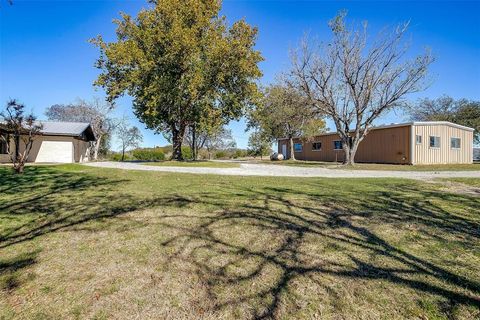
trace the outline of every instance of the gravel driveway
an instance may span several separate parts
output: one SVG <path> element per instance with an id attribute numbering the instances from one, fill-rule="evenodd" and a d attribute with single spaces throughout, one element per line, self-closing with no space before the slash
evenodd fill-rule
<path id="1" fill-rule="evenodd" d="M 339 178 L 385 178 L 385 177 L 427 180 L 435 178 L 450 178 L 463 177 L 480 178 L 480 171 L 445 171 L 433 172 L 411 171 L 386 171 L 364 170 L 349 170 L 318 168 L 312 168 L 277 165 L 255 164 L 242 163 L 239 168 L 221 168 L 199 167 L 172 167 L 150 166 L 139 163 L 119 162 L 92 162 L 90 163 L 85 163 L 86 166 L 132 170 L 153 171 L 187 173 L 200 174 L 237 175 L 242 176 L 273 176 L 296 177 L 316 177 Z"/>

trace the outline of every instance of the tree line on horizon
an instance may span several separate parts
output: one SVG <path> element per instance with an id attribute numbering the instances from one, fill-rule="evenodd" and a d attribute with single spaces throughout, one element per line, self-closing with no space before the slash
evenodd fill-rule
<path id="1" fill-rule="evenodd" d="M 404 109 L 412 120 L 445 120 L 476 128 L 475 141 L 480 143 L 480 102 L 463 99 L 456 100 L 447 96 L 410 102 L 408 98 L 410 94 L 420 92 L 429 85 L 428 70 L 435 59 L 428 50 L 412 58 L 406 40 L 409 22 L 383 31 L 374 38 L 369 35 L 366 22 L 361 24 L 348 23 L 346 10 L 340 12 L 328 22 L 332 37 L 327 41 L 319 42 L 303 37 L 298 48 L 292 52 L 290 67 L 278 74 L 273 84 L 263 87 L 258 84 L 262 74 L 259 65 L 264 59 L 256 47 L 258 29 L 249 25 L 244 19 L 228 24 L 225 16 L 220 15 L 221 0 L 171 0 L 169 1 L 149 1 L 149 6 L 134 16 L 123 13 L 116 21 L 116 41 L 108 42 L 100 35 L 89 41 L 101 51 L 95 65 L 101 72 L 93 84 L 106 90 L 106 101 L 80 102 L 76 104 L 51 106 L 47 111 L 48 119 L 65 121 L 90 121 L 98 139 L 93 148 L 93 158 L 97 159 L 99 153 L 106 152 L 114 126 L 109 114 L 116 100 L 125 94 L 132 97 L 134 115 L 149 129 L 164 136 L 172 145 L 171 160 L 184 160 L 182 145 L 189 145 L 194 160 L 202 150 L 228 149 L 231 135 L 226 127 L 229 121 L 246 117 L 249 130 L 253 131 L 249 140 L 249 148 L 263 154 L 275 140 L 281 137 L 311 137 L 326 131 L 325 119 L 331 119 L 340 138 L 345 155 L 344 164 L 354 164 L 357 147 L 369 133 L 374 121 L 390 110 Z M 121 137 L 123 154 L 127 149 L 137 147 L 141 139 L 140 131 L 123 123 L 118 132 Z"/>

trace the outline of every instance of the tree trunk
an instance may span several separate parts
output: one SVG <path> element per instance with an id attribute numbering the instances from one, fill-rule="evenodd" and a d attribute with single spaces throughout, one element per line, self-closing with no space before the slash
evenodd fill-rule
<path id="1" fill-rule="evenodd" d="M 192 153 L 193 159 L 194 161 L 197 160 L 196 145 L 196 127 L 195 122 L 192 127 L 192 146 L 193 144 Z"/>
<path id="2" fill-rule="evenodd" d="M 345 157 L 343 163 L 344 165 L 351 166 L 355 165 L 355 158 L 356 152 L 358 148 L 359 142 L 360 141 L 356 140 L 351 143 L 350 142 L 350 141 L 346 143 L 344 142 L 343 148 L 345 155 Z"/>
<path id="3" fill-rule="evenodd" d="M 291 136 L 289 136 L 290 152 L 290 157 L 288 157 L 292 160 L 296 160 L 295 157 L 294 152 L 294 148 L 293 137 Z"/>
<path id="4" fill-rule="evenodd" d="M 23 174 L 24 172 L 24 164 L 18 163 L 16 164 L 15 164 L 13 168 L 15 173 L 18 174 Z"/>
<path id="5" fill-rule="evenodd" d="M 95 143 L 94 150 L 94 160 L 96 161 L 98 158 L 98 154 L 101 143 L 102 137 L 103 136 L 99 135 Z"/>
<path id="6" fill-rule="evenodd" d="M 182 147 L 182 143 L 184 131 L 178 130 L 176 128 L 172 128 L 172 145 L 173 149 L 172 158 L 171 160 L 180 161 L 184 161 L 181 148 Z"/>
<path id="7" fill-rule="evenodd" d="M 351 162 L 351 153 L 350 148 L 347 144 L 344 148 L 343 146 L 344 154 L 343 165 L 350 166 L 348 165 L 352 165 Z"/>
<path id="8" fill-rule="evenodd" d="M 21 137 L 17 136 L 15 138 L 15 157 L 18 161 L 20 150 L 20 138 Z"/>
<path id="9" fill-rule="evenodd" d="M 122 148 L 122 156 L 121 161 L 124 162 L 125 156 L 125 148 Z"/>

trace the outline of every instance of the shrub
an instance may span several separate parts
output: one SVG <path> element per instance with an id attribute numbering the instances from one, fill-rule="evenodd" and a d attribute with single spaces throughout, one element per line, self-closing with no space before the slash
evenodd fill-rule
<path id="1" fill-rule="evenodd" d="M 121 159 L 121 154 L 115 153 L 113 155 L 112 153 L 109 157 L 109 160 L 114 161 L 120 161 Z"/>
<path id="2" fill-rule="evenodd" d="M 193 159 L 193 154 L 191 148 L 188 146 L 182 146 L 182 154 L 184 159 L 188 160 Z"/>
<path id="3" fill-rule="evenodd" d="M 236 149 L 233 154 L 232 156 L 234 159 L 239 158 L 247 157 L 248 155 L 248 154 L 247 150 L 241 149 Z"/>
<path id="4" fill-rule="evenodd" d="M 114 161 L 121 161 L 122 157 L 122 154 L 120 153 L 113 153 L 108 156 L 108 158 L 109 160 Z M 128 153 L 126 153 L 125 156 L 124 160 L 127 161 L 134 160 L 134 158 Z"/>
<path id="5" fill-rule="evenodd" d="M 134 158 L 138 160 L 145 161 L 161 161 L 165 160 L 165 153 L 159 148 L 146 148 L 142 149 L 137 149 L 132 152 Z"/>
<path id="6" fill-rule="evenodd" d="M 172 145 L 165 145 L 167 146 L 160 147 L 156 147 L 154 148 L 161 151 L 165 154 L 171 154 L 173 150 L 173 149 Z"/>
<path id="7" fill-rule="evenodd" d="M 218 150 L 220 151 L 216 151 L 214 157 L 216 159 L 224 159 L 229 157 L 226 151 L 224 150 Z"/>
<path id="8" fill-rule="evenodd" d="M 209 158 L 209 154 L 207 150 L 205 149 L 200 149 L 198 152 L 197 158 L 200 160 L 208 160 Z"/>

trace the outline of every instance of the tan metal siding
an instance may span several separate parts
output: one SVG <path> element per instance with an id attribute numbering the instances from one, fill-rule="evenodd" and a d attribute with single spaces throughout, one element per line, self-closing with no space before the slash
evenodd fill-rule
<path id="1" fill-rule="evenodd" d="M 416 139 L 414 144 L 415 164 L 446 164 L 451 163 L 468 164 L 473 162 L 473 132 L 468 130 L 461 129 L 446 125 L 415 125 L 414 128 L 415 135 L 422 135 L 422 144 L 416 144 Z M 440 137 L 440 148 L 430 148 L 430 136 L 435 136 Z M 461 138 L 461 145 L 460 149 L 452 149 L 450 143 L 451 138 Z"/>
<path id="2" fill-rule="evenodd" d="M 389 163 L 407 164 L 411 162 L 410 157 L 410 143 L 411 139 L 410 126 L 376 129 L 371 131 L 360 144 L 355 159 L 356 162 Z M 318 136 L 309 141 L 301 141 L 298 139 L 294 139 L 294 143 L 301 142 L 303 147 L 302 152 L 295 152 L 296 159 L 301 160 L 326 161 L 336 161 L 341 162 L 344 158 L 344 154 L 343 150 L 334 150 L 334 141 L 341 138 L 336 134 L 323 135 Z M 287 155 L 289 158 L 289 145 L 288 140 L 280 140 L 278 143 L 278 152 L 282 153 L 282 145 L 287 144 Z M 312 142 L 322 142 L 322 149 L 319 151 L 312 150 Z"/>

